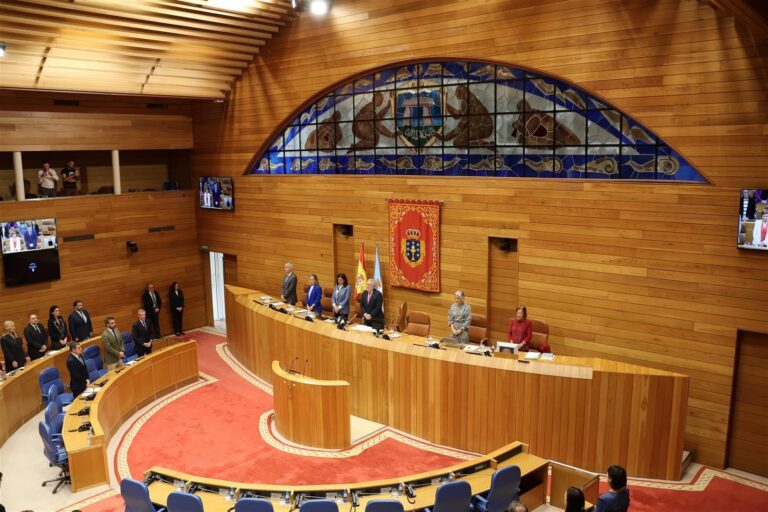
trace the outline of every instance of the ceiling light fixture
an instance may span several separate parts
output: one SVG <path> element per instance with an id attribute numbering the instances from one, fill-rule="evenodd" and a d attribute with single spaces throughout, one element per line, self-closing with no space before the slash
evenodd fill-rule
<path id="1" fill-rule="evenodd" d="M 325 15 L 329 11 L 330 5 L 330 0 L 311 0 L 310 5 L 310 12 L 315 15 L 320 16 Z"/>
<path id="2" fill-rule="evenodd" d="M 0 42 L 0 58 L 4 57 L 6 52 L 6 45 L 4 42 Z"/>

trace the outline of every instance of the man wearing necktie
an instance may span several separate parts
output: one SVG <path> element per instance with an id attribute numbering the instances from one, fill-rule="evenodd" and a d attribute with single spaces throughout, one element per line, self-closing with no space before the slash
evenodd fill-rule
<path id="1" fill-rule="evenodd" d="M 81 342 L 93 337 L 93 328 L 90 316 L 87 310 L 85 309 L 82 301 L 76 300 L 73 304 L 73 311 L 68 318 L 69 329 L 72 340 Z"/>
<path id="2" fill-rule="evenodd" d="M 146 321 L 149 326 L 152 336 L 155 340 L 161 336 L 160 329 L 159 318 L 161 306 L 161 302 L 160 295 L 156 292 L 153 283 L 148 283 L 145 291 L 142 296 L 143 307 L 146 313 Z"/>
<path id="3" fill-rule="evenodd" d="M 297 301 L 297 295 L 296 291 L 297 281 L 297 275 L 293 272 L 294 264 L 287 262 L 284 267 L 285 274 L 281 286 L 281 299 L 282 301 L 291 305 L 295 305 Z"/>
<path id="4" fill-rule="evenodd" d="M 152 349 L 152 343 L 153 337 L 150 331 L 147 321 L 147 315 L 145 309 L 138 309 L 138 320 L 132 325 L 131 334 L 135 344 L 136 353 L 138 357 L 151 353 Z"/>
<path id="5" fill-rule="evenodd" d="M 29 323 L 24 329 L 24 334 L 27 344 L 27 353 L 31 360 L 34 360 L 43 357 L 48 349 L 47 343 L 48 335 L 44 327 L 39 323 L 36 314 L 29 314 Z"/>
<path id="6" fill-rule="evenodd" d="M 360 311 L 363 317 L 364 324 L 372 327 L 375 329 L 383 329 L 384 320 L 384 316 L 382 307 L 383 303 L 383 298 L 382 293 L 375 289 L 373 279 L 368 279 L 366 289 L 361 295 Z"/>
<path id="7" fill-rule="evenodd" d="M 104 361 L 108 370 L 114 369 L 125 357 L 123 339 L 121 333 L 117 328 L 115 318 L 110 316 L 105 319 L 105 324 L 106 328 L 102 335 L 102 340 L 105 350 L 105 357 Z"/>
<path id="8" fill-rule="evenodd" d="M 70 374 L 70 389 L 75 398 L 84 391 L 89 383 L 89 376 L 86 365 L 82 357 L 82 348 L 77 341 L 72 341 L 67 344 L 70 352 L 66 364 L 68 370 Z"/>

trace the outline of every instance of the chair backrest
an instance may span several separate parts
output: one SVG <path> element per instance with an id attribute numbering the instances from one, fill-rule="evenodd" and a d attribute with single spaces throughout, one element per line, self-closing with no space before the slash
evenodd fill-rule
<path id="1" fill-rule="evenodd" d="M 365 512 L 403 512 L 404 510 L 403 504 L 399 501 L 395 500 L 372 500 L 367 503 L 365 510 Z"/>
<path id="2" fill-rule="evenodd" d="M 44 445 L 44 453 L 50 464 L 58 466 L 67 461 L 65 449 L 60 451 L 55 446 L 49 426 L 48 426 L 44 420 L 39 423 L 39 433 Z"/>
<path id="3" fill-rule="evenodd" d="M 63 424 L 63 418 L 61 406 L 59 405 L 57 401 L 51 401 L 46 407 L 44 415 L 44 420 L 52 434 L 59 434 L 62 432 Z"/>
<path id="4" fill-rule="evenodd" d="M 338 512 L 338 506 L 336 502 L 332 500 L 326 499 L 319 500 L 312 500 L 304 501 L 299 508 L 299 512 Z"/>
<path id="5" fill-rule="evenodd" d="M 396 324 L 398 332 L 404 332 L 407 328 L 407 315 L 408 305 L 406 301 L 403 301 L 399 307 L 397 319 Z"/>
<path id="6" fill-rule="evenodd" d="M 100 370 L 97 365 L 96 360 L 92 359 L 86 359 L 85 361 L 90 381 L 93 382 L 100 377 L 99 370 Z"/>
<path id="7" fill-rule="evenodd" d="M 548 341 L 549 331 L 548 325 L 546 322 L 539 320 L 531 320 L 532 330 L 532 336 L 529 345 L 530 347 L 540 351 L 549 352 L 549 345 Z"/>
<path id="8" fill-rule="evenodd" d="M 486 316 L 478 314 L 471 314 L 471 323 L 468 331 L 469 333 L 469 340 L 471 343 L 480 344 L 487 341 L 489 336 L 489 324 Z"/>
<path id="9" fill-rule="evenodd" d="M 438 488 L 435 497 L 435 502 L 433 512 L 469 512 L 472 494 L 470 483 L 463 480 L 458 480 L 445 483 Z"/>
<path id="10" fill-rule="evenodd" d="M 91 359 L 94 363 L 96 367 L 98 370 L 102 370 L 104 368 L 104 364 L 102 359 L 100 355 L 97 355 Z"/>
<path id="11" fill-rule="evenodd" d="M 128 331 L 126 331 L 121 333 L 123 341 L 124 344 L 131 343 L 133 343 L 132 336 L 131 338 L 131 333 Z"/>
<path id="12" fill-rule="evenodd" d="M 234 508 L 234 512 L 273 512 L 274 509 L 271 501 L 257 498 L 244 498 L 237 501 Z"/>
<path id="13" fill-rule="evenodd" d="M 167 503 L 167 508 L 168 512 L 204 512 L 202 500 L 199 496 L 182 492 L 173 492 L 168 496 Z"/>
<path id="14" fill-rule="evenodd" d="M 407 326 L 404 333 L 425 337 L 429 336 L 431 321 L 429 316 L 425 313 L 417 311 L 412 311 L 407 316 Z"/>
<path id="15" fill-rule="evenodd" d="M 125 512 L 155 512 L 155 509 L 150 499 L 149 493 L 146 485 L 142 482 L 128 478 L 124 478 L 121 482 L 120 487 L 121 494 L 125 505 Z"/>
<path id="16" fill-rule="evenodd" d="M 322 310 L 329 313 L 333 314 L 332 301 L 332 297 L 334 289 L 333 287 L 327 287 L 323 289 L 323 295 L 321 299 Z"/>
<path id="17" fill-rule="evenodd" d="M 512 465 L 494 472 L 491 481 L 491 487 L 487 499 L 488 500 L 487 507 L 487 512 L 504 512 L 511 501 L 518 500 L 521 480 L 521 471 L 518 466 Z"/>
<path id="18" fill-rule="evenodd" d="M 53 384 L 48 388 L 47 397 L 47 403 L 49 404 L 52 402 L 57 402 L 60 407 L 64 407 L 60 400 L 57 385 Z"/>
<path id="19" fill-rule="evenodd" d="M 42 398 L 43 404 L 47 404 L 48 400 L 48 391 L 51 385 L 55 385 L 59 394 L 64 391 L 64 385 L 60 378 L 58 370 L 56 367 L 50 367 L 43 370 L 38 377 Z"/>
<path id="20" fill-rule="evenodd" d="M 94 344 L 89 346 L 85 348 L 83 352 L 83 356 L 82 356 L 84 360 L 94 359 L 101 356 L 100 350 L 99 346 Z"/>
<path id="21" fill-rule="evenodd" d="M 126 358 L 136 355 L 135 345 L 132 339 L 127 342 L 124 342 L 124 351 L 123 351 Z"/>

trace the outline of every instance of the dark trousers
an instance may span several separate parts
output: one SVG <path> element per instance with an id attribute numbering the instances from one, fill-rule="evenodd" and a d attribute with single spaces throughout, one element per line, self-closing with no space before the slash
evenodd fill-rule
<path id="1" fill-rule="evenodd" d="M 159 318 L 159 314 L 152 313 L 151 315 L 149 311 L 147 311 L 147 315 L 148 326 L 153 339 L 157 339 L 161 337 L 160 328 Z"/>
<path id="2" fill-rule="evenodd" d="M 180 312 L 175 309 L 172 310 L 172 315 L 173 327 L 174 333 L 179 333 L 183 332 L 182 323 L 183 311 Z"/>

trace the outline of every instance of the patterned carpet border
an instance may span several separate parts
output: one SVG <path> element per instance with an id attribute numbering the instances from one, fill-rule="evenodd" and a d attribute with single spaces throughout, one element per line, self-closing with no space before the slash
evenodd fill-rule
<path id="1" fill-rule="evenodd" d="M 57 512 L 69 512 L 83 508 L 92 505 L 120 494 L 119 490 L 111 489 L 111 488 L 107 490 L 85 499 L 78 501 L 61 509 Z"/>
<path id="2" fill-rule="evenodd" d="M 629 478 L 627 483 L 631 487 L 641 487 L 646 488 L 679 491 L 701 492 L 705 490 L 716 476 L 717 477 L 759 490 L 763 492 L 768 492 L 768 484 L 764 484 L 726 471 L 705 466 L 701 466 L 701 468 L 695 472 L 690 482 L 680 482 L 653 480 L 648 480 Z M 603 482 L 608 482 L 604 474 L 599 478 Z"/>

